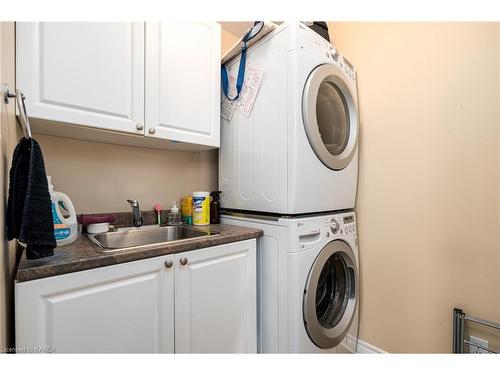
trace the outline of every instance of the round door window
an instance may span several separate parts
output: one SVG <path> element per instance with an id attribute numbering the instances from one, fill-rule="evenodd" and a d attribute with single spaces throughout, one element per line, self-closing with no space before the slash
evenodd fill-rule
<path id="1" fill-rule="evenodd" d="M 336 156 L 342 153 L 346 147 L 349 139 L 349 113 L 346 107 L 345 100 L 338 88 L 331 82 L 327 81 L 323 81 L 320 85 L 317 97 L 316 108 L 316 114 L 318 129 L 322 140 L 329 153 Z"/>
<path id="2" fill-rule="evenodd" d="M 325 64 L 316 68 L 309 76 L 304 89 L 302 110 L 304 127 L 311 147 L 321 162 L 330 169 L 339 170 L 346 168 L 354 157 L 357 148 L 358 122 L 356 94 L 354 87 L 339 67 L 333 64 Z"/>
<path id="3" fill-rule="evenodd" d="M 325 263 L 319 277 L 318 284 L 316 290 L 316 311 L 318 322 L 324 327 L 328 329 L 332 328 L 338 324 L 345 312 L 351 289 L 355 285 L 351 285 L 348 268 L 346 263 L 341 256 L 337 254 L 333 254 Z"/>
<path id="4" fill-rule="evenodd" d="M 326 245 L 318 255 L 310 271 L 305 289 L 303 307 L 304 324 L 310 338 L 315 345 L 322 348 L 332 348 L 339 344 L 348 333 L 355 314 L 357 302 L 357 267 L 352 249 L 344 241 L 336 240 Z"/>

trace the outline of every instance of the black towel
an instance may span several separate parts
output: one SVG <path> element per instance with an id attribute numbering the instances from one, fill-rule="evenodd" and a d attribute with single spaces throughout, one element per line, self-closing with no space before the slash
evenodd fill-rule
<path id="1" fill-rule="evenodd" d="M 23 137 L 16 146 L 10 171 L 9 193 L 6 219 L 8 240 L 16 238 L 21 242 L 26 244 L 26 253 L 27 259 L 36 259 L 54 255 L 54 249 L 56 245 L 53 222 L 51 202 L 42 150 L 37 141 L 32 138 L 27 139 Z"/>

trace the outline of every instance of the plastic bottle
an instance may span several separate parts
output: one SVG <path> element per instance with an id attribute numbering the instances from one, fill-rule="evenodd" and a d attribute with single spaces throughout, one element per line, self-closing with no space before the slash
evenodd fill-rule
<path id="1" fill-rule="evenodd" d="M 220 222 L 220 211 L 221 207 L 220 198 L 221 191 L 212 191 L 210 195 L 211 196 L 210 209 L 210 224 L 219 224 Z"/>
<path id="2" fill-rule="evenodd" d="M 193 201 L 191 196 L 186 196 L 182 201 L 181 205 L 182 215 L 182 220 L 185 224 L 192 225 L 193 223 L 192 213 L 193 205 Z"/>
<path id="3" fill-rule="evenodd" d="M 54 233 L 58 247 L 73 243 L 77 238 L 78 227 L 76 211 L 69 197 L 65 194 L 61 192 L 55 191 L 51 182 L 51 177 L 47 175 L 50 196 L 52 203 L 52 214 L 54 226 Z M 69 217 L 64 217 L 61 211 L 61 207 L 69 212 Z"/>
<path id="4" fill-rule="evenodd" d="M 181 213 L 180 213 L 176 203 L 175 201 L 171 202 L 173 203 L 172 207 L 168 215 L 168 225 L 180 225 L 182 224 Z"/>
<path id="5" fill-rule="evenodd" d="M 208 225 L 210 222 L 210 211 L 209 192 L 193 192 L 193 225 Z"/>

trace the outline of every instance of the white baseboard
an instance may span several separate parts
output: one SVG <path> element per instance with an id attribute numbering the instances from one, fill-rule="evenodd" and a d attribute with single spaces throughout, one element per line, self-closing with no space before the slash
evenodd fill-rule
<path id="1" fill-rule="evenodd" d="M 358 354 L 387 354 L 387 352 L 364 341 L 356 338 L 348 334 L 345 339 L 345 344 L 348 349 L 352 352 L 356 352 Z"/>
<path id="2" fill-rule="evenodd" d="M 357 342 L 357 349 L 356 353 L 363 354 L 387 354 L 387 352 L 364 341 L 358 339 Z"/>

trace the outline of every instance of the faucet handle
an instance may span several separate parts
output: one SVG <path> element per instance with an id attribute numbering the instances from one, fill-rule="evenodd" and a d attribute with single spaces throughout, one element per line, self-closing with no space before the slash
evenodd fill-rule
<path id="1" fill-rule="evenodd" d="M 132 201 L 131 199 L 127 199 L 127 202 L 133 207 L 138 206 L 138 201 L 134 199 Z"/>

